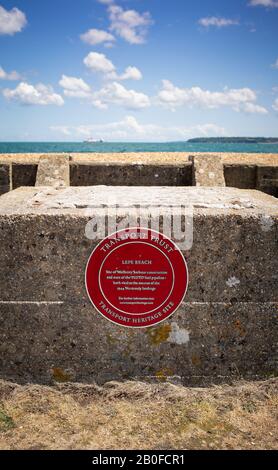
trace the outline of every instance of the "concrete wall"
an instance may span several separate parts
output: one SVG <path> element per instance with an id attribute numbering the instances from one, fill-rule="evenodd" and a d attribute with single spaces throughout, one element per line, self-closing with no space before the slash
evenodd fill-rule
<path id="1" fill-rule="evenodd" d="M 273 196 L 278 197 L 278 167 L 274 166 L 258 165 L 224 165 L 224 171 L 226 186 L 230 187 L 234 187 L 242 189 L 257 189 Z"/>
<path id="2" fill-rule="evenodd" d="M 235 187 L 241 189 L 256 189 L 257 175 L 257 165 L 224 165 L 224 174 L 227 187 Z"/>
<path id="3" fill-rule="evenodd" d="M 188 163 L 183 165 L 162 165 L 158 166 L 152 165 L 98 165 L 70 164 L 70 186 L 95 186 L 99 185 L 124 186 L 192 186 L 192 164 Z M 23 186 L 35 186 L 38 172 L 38 164 L 17 164 L 12 165 L 11 170 L 9 165 L 0 164 L 0 190 L 2 194 L 12 189 L 16 189 Z"/>
<path id="4" fill-rule="evenodd" d="M 16 189 L 23 186 L 35 186 L 37 173 L 38 165 L 34 164 L 13 164 L 12 167 L 12 189 Z"/>
<path id="5" fill-rule="evenodd" d="M 45 174 L 42 164 L 45 159 L 53 158 L 53 164 L 45 166 L 47 171 L 57 168 L 47 177 L 56 181 L 55 172 L 60 172 L 56 162 L 60 161 L 64 163 L 63 167 L 70 164 L 70 185 L 75 186 L 109 185 L 114 186 L 120 185 L 125 186 L 212 186 L 222 186 L 235 187 L 241 189 L 256 189 L 277 197 L 278 177 L 278 155 L 250 154 L 197 154 L 193 155 L 176 153 L 172 154 L 155 153 L 151 154 L 74 154 L 70 156 L 58 154 L 48 155 L 0 155 L 0 193 L 23 186 L 30 186 L 41 185 L 38 168 L 41 163 L 42 173 Z M 222 169 L 224 166 L 224 179 Z"/>
<path id="6" fill-rule="evenodd" d="M 5 193 L 9 191 L 10 191 L 11 184 L 10 177 L 10 165 L 0 164 L 0 196 Z"/>
<path id="7" fill-rule="evenodd" d="M 256 191 L 245 191 L 228 188 L 97 188 L 72 188 L 56 191 L 51 188 L 39 189 L 27 188 L 11 192 L 0 199 L 0 230 L 1 238 L 0 265 L 0 361 L 1 375 L 14 380 L 50 383 L 53 379 L 53 369 L 60 369 L 65 380 L 73 380 L 102 383 L 108 380 L 153 377 L 161 379 L 178 377 L 186 384 L 203 385 L 209 382 L 227 381 L 240 377 L 263 377 L 273 374 L 277 368 L 277 259 L 274 255 L 277 245 L 277 221 L 278 205 L 276 199 Z M 192 202 L 194 209 L 194 243 L 192 249 L 184 253 L 188 261 L 190 282 L 188 293 L 179 311 L 168 321 L 154 328 L 133 331 L 116 326 L 101 317 L 90 304 L 85 290 L 84 271 L 89 256 L 99 240 L 91 241 L 85 237 L 85 226 L 89 219 L 101 211 L 102 204 L 116 194 L 119 205 L 134 204 L 146 204 L 149 208 L 154 202 L 166 205 Z"/>
<path id="8" fill-rule="evenodd" d="M 94 165 L 70 164 L 70 186 L 77 186 L 109 185 L 114 186 L 192 186 L 192 165 L 188 164 L 180 166 L 175 165 L 161 165 L 159 166 L 153 165 Z"/>
<path id="9" fill-rule="evenodd" d="M 264 166 L 258 166 L 257 169 L 257 189 L 273 196 L 278 197 L 278 167 Z"/>

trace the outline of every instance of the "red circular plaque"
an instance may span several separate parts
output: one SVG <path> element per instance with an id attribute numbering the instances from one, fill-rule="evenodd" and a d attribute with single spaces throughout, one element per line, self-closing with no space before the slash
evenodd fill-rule
<path id="1" fill-rule="evenodd" d="M 122 230 L 104 239 L 95 249 L 91 255 L 88 262 L 85 276 L 87 293 L 96 310 L 109 320 L 122 326 L 137 328 L 154 326 L 171 316 L 179 307 L 186 293 L 188 285 L 188 271 L 186 262 L 179 248 L 167 237 L 155 231 L 141 227 Z"/>

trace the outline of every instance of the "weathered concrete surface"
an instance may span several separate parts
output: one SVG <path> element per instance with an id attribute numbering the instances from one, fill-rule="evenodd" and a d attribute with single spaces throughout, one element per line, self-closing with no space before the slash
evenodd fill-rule
<path id="1" fill-rule="evenodd" d="M 45 170 L 39 171 L 38 178 L 38 185 L 51 184 L 56 184 L 55 164 L 52 160 L 65 162 L 69 160 L 70 172 L 70 182 L 68 178 L 68 167 L 65 165 L 65 173 L 62 172 L 62 181 L 65 181 L 65 185 L 80 186 L 96 185 L 155 186 L 193 186 L 192 163 L 190 153 L 173 153 L 151 152 L 149 153 L 134 153 L 100 154 L 95 153 L 73 154 L 52 154 L 50 165 L 47 160 L 49 155 L 43 156 L 39 154 L 0 154 L 0 165 L 11 165 L 13 174 L 11 188 L 15 189 L 21 186 L 35 186 L 38 166 L 41 158 L 41 169 L 43 160 L 46 158 Z M 247 154 L 221 153 L 217 154 L 211 153 L 203 154 L 195 153 L 196 162 L 200 161 L 204 168 L 200 168 L 201 172 L 198 176 L 201 185 L 210 186 L 224 186 L 235 187 L 243 189 L 259 189 L 271 195 L 277 195 L 277 179 L 278 155 L 274 154 Z M 260 174 L 266 168 L 273 175 L 268 177 L 267 181 L 257 180 L 257 169 Z M 224 166 L 225 177 L 223 181 L 222 168 L 219 160 L 220 158 Z M 213 167 L 217 170 L 217 178 Z"/>
<path id="2" fill-rule="evenodd" d="M 23 188 L 2 196 L 0 200 L 0 231 L 1 237 L 0 266 L 0 310 L 1 314 L 0 347 L 0 368 L 2 377 L 25 381 L 50 382 L 54 369 L 61 369 L 66 379 L 104 382 L 108 380 L 135 377 L 147 378 L 151 376 L 160 378 L 179 376 L 184 383 L 199 385 L 237 376 L 251 377 L 272 374 L 277 367 L 277 227 L 278 204 L 276 199 L 259 192 L 220 188 L 120 188 L 94 187 L 90 188 L 69 188 L 59 191 L 52 188 Z M 105 320 L 94 310 L 87 297 L 84 281 L 84 271 L 89 256 L 99 240 L 91 241 L 85 237 L 85 226 L 92 216 L 102 211 L 103 205 L 116 200 L 124 208 L 139 203 L 148 207 L 162 203 L 162 213 L 169 204 L 192 203 L 194 207 L 194 241 L 192 249 L 185 253 L 189 267 L 190 285 L 184 304 L 169 321 L 151 329 L 133 330 L 121 328 Z"/>
<path id="3" fill-rule="evenodd" d="M 278 166 L 256 165 L 225 165 L 224 170 L 226 186 L 230 187 L 234 187 L 242 189 L 256 189 L 276 197 L 278 197 Z"/>
<path id="4" fill-rule="evenodd" d="M 235 187 L 239 189 L 256 189 L 257 185 L 257 165 L 242 165 L 236 164 L 238 165 L 225 165 L 224 168 L 225 181 L 227 187 Z"/>
<path id="5" fill-rule="evenodd" d="M 259 166 L 257 169 L 257 178 L 256 187 L 257 189 L 273 196 L 278 197 L 278 167 L 273 167 Z"/>
<path id="6" fill-rule="evenodd" d="M 190 157 L 193 165 L 193 186 L 202 187 L 225 187 L 224 169 L 223 164 L 221 157 L 217 156 L 199 155 L 195 155 Z"/>
<path id="7" fill-rule="evenodd" d="M 11 189 L 16 189 L 23 186 L 35 186 L 37 171 L 38 166 L 35 164 L 13 164 L 12 167 L 12 185 Z"/>
<path id="8" fill-rule="evenodd" d="M 59 188 L 60 187 L 65 187 L 70 185 L 69 156 L 58 156 L 50 154 L 47 154 L 40 157 L 37 174 L 36 181 L 36 186 L 51 186 Z"/>
<path id="9" fill-rule="evenodd" d="M 10 187 L 11 183 L 10 178 L 10 165 L 4 164 L 0 164 L 0 195 L 10 191 Z"/>
<path id="10" fill-rule="evenodd" d="M 2 305 L 0 311 L 1 328 L 0 333 L 0 345 L 1 377 L 24 382 L 52 383 L 54 374 L 60 371 L 61 380 L 70 381 L 104 383 L 108 381 L 135 378 L 147 380 L 151 378 L 177 380 L 181 377 L 182 383 L 200 386 L 223 381 L 229 382 L 242 376 L 249 378 L 271 376 L 277 369 L 275 343 L 275 306 L 269 303 L 225 303 L 221 304 L 209 303 L 185 303 L 171 319 L 156 328 L 140 330 L 131 330 L 118 327 L 107 321 L 94 311 L 88 303 L 68 303 L 60 305 L 29 305 Z M 190 340 L 182 345 L 176 338 L 177 324 L 180 332 L 188 332 Z"/>
<path id="11" fill-rule="evenodd" d="M 181 166 L 175 165 L 127 165 L 123 166 L 119 165 L 92 165 L 72 164 L 70 167 L 70 186 L 91 186 L 95 185 L 126 186 L 192 186 L 192 165 L 188 163 Z"/>

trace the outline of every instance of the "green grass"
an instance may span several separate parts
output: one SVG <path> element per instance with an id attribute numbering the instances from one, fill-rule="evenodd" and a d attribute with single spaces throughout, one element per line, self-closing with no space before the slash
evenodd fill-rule
<path id="1" fill-rule="evenodd" d="M 14 428 L 15 426 L 15 424 L 12 418 L 6 414 L 6 413 L 3 408 L 0 408 L 0 432 L 4 432 Z"/>

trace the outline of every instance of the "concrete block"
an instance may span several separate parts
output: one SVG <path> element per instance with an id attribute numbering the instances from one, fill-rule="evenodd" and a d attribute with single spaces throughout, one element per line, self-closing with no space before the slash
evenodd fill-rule
<path id="1" fill-rule="evenodd" d="M 35 186 L 38 165 L 34 164 L 12 164 L 12 189 L 16 189 L 20 187 L 27 186 Z"/>
<path id="2" fill-rule="evenodd" d="M 48 154 L 40 157 L 37 174 L 36 181 L 36 186 L 47 186 L 60 187 L 69 186 L 70 183 L 69 158 L 68 156 L 60 156 Z"/>
<path id="3" fill-rule="evenodd" d="M 257 169 L 257 189 L 273 196 L 278 197 L 278 167 L 268 166 L 258 166 Z"/>
<path id="4" fill-rule="evenodd" d="M 22 188 L 4 195 L 0 198 L 0 225 L 1 247 L 0 256 L 1 368 L 5 377 L 16 377 L 23 381 L 35 380 L 44 383 L 51 381 L 53 368 L 62 369 L 71 380 L 104 382 L 113 379 L 177 376 L 185 383 L 200 385 L 205 383 L 218 381 L 220 377 L 261 377 L 274 371 L 276 364 L 277 323 L 275 317 L 277 310 L 277 227 L 278 203 L 276 199 L 261 192 L 228 188 L 170 188 L 88 187 L 57 190 L 53 188 Z M 86 224 L 94 215 L 106 212 L 105 206 L 115 200 L 125 214 L 126 208 L 141 204 L 150 210 L 151 205 L 161 205 L 161 215 L 166 214 L 168 205 L 192 204 L 194 208 L 194 237 L 192 249 L 184 252 L 189 268 L 189 289 L 182 306 L 169 320 L 155 328 L 138 330 L 123 329 L 102 318 L 89 302 L 84 284 L 84 272 L 89 256 L 100 239 L 88 240 L 85 235 Z"/>
<path id="5" fill-rule="evenodd" d="M 195 155 L 190 157 L 193 164 L 193 185 L 197 186 L 212 187 L 225 187 L 224 169 L 223 164 L 221 157 L 214 155 Z"/>
<path id="6" fill-rule="evenodd" d="M 233 164 L 231 165 L 225 165 L 224 168 L 225 181 L 227 187 L 232 187 L 242 189 L 257 189 L 257 165 L 245 165 L 243 164 L 239 165 Z"/>
<path id="7" fill-rule="evenodd" d="M 2 164 L 0 164 L 0 195 L 10 191 L 10 182 L 11 184 L 10 177 L 10 165 Z"/>
<path id="8" fill-rule="evenodd" d="M 192 165 L 187 163 L 182 165 L 143 165 L 137 164 L 131 165 L 115 164 L 104 165 L 106 164 L 98 165 L 70 164 L 70 182 L 71 186 L 91 186 L 95 185 L 126 186 L 192 186 Z"/>

